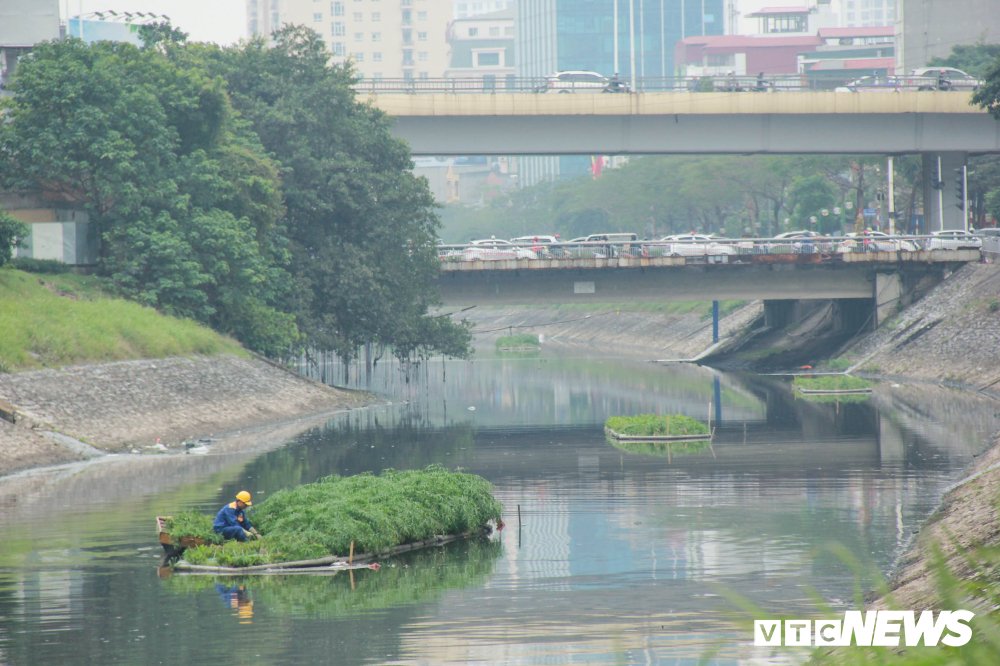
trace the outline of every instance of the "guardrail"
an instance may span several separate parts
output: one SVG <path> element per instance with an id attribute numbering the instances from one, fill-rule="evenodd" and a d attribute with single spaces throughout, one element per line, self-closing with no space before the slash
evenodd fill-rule
<path id="1" fill-rule="evenodd" d="M 488 93 L 573 93 L 692 92 L 794 92 L 813 91 L 880 92 L 937 90 L 946 91 L 971 91 L 975 85 L 957 81 L 943 83 L 935 77 L 919 77 L 913 76 L 870 78 L 866 80 L 814 81 L 799 75 L 776 75 L 767 77 L 739 76 L 649 77 L 633 81 L 622 80 L 619 85 L 602 87 L 591 82 L 561 82 L 550 88 L 549 78 L 529 77 L 467 77 L 412 79 L 397 78 L 363 79 L 352 86 L 358 92 L 371 94 Z"/>
<path id="2" fill-rule="evenodd" d="M 679 257 L 699 262 L 704 261 L 723 263 L 743 257 L 766 256 L 791 256 L 812 255 L 809 260 L 816 261 L 832 260 L 845 254 L 870 252 L 915 253 L 931 249 L 944 252 L 961 249 L 980 250 L 978 247 L 936 248 L 929 243 L 933 237 L 924 235 L 884 236 L 855 235 L 847 236 L 783 239 L 759 238 L 692 240 L 583 241 L 567 242 L 528 241 L 516 243 L 496 239 L 465 244 L 443 244 L 438 246 L 438 256 L 444 262 L 553 260 Z"/>

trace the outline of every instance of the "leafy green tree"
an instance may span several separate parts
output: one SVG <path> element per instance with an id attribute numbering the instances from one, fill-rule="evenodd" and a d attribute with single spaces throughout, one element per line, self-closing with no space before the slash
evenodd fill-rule
<path id="1" fill-rule="evenodd" d="M 975 91 L 972 97 L 972 103 L 985 109 L 995 118 L 1000 119 L 1000 57 L 997 57 L 985 68 L 984 79 L 985 84 Z"/>
<path id="2" fill-rule="evenodd" d="M 153 46 L 140 49 L 128 44 L 101 42 L 88 46 L 74 39 L 42 44 L 21 65 L 11 85 L 8 121 L 0 129 L 0 158 L 6 186 L 44 191 L 85 208 L 101 237 L 99 269 L 123 294 L 178 316 L 191 317 L 237 337 L 252 348 L 265 353 L 285 353 L 298 337 L 293 315 L 279 307 L 294 289 L 285 267 L 289 258 L 280 219 L 282 211 L 278 170 L 265 155 L 255 135 L 232 114 L 223 80 L 207 73 L 202 52 L 183 45 L 180 35 L 166 30 Z"/>
<path id="3" fill-rule="evenodd" d="M 1000 58 L 1000 44 L 989 44 L 981 42 L 969 45 L 954 45 L 950 54 L 946 57 L 933 57 L 927 65 L 932 66 L 945 66 L 960 69 L 973 76 L 980 78 L 986 78 L 990 70 Z"/>
<path id="4" fill-rule="evenodd" d="M 273 48 L 258 39 L 208 56 L 215 71 L 226 79 L 234 106 L 248 120 L 268 151 L 281 166 L 285 209 L 284 223 L 292 257 L 291 269 L 299 287 L 295 308 L 301 327 L 313 347 L 335 350 L 340 356 L 351 359 L 365 342 L 394 347 L 398 353 L 434 349 L 461 356 L 468 353 L 468 331 L 450 320 L 427 321 L 427 309 L 436 302 L 432 286 L 440 270 L 435 249 L 438 225 L 434 203 L 425 181 L 414 177 L 408 148 L 390 135 L 388 118 L 371 106 L 358 103 L 351 86 L 355 78 L 349 68 L 328 65 L 330 56 L 318 34 L 305 28 L 287 27 L 275 34 Z"/>
<path id="5" fill-rule="evenodd" d="M 823 233 L 835 233 L 836 220 L 829 215 L 830 210 L 837 204 L 836 191 L 827 179 L 819 175 L 813 175 L 797 178 L 792 184 L 790 194 L 790 200 L 792 207 L 793 225 L 802 228 L 812 228 Z M 811 224 L 811 217 L 817 218 L 815 225 Z M 826 217 L 822 213 L 823 209 L 827 211 Z"/>
<path id="6" fill-rule="evenodd" d="M 27 225 L 15 219 L 8 214 L 0 211 L 0 266 L 10 261 L 13 254 L 13 249 L 17 246 L 20 241 L 28 236 L 29 232 Z"/>

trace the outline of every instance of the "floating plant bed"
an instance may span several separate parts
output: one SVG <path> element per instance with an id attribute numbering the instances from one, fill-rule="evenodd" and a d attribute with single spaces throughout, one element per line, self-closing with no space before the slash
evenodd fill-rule
<path id="1" fill-rule="evenodd" d="M 872 383 L 864 379 L 847 375 L 825 375 L 827 376 L 809 377 L 800 376 L 794 378 L 793 385 L 802 395 L 864 395 L 872 393 Z"/>
<path id="2" fill-rule="evenodd" d="M 278 491 L 253 506 L 248 515 L 263 536 L 256 540 L 222 542 L 211 530 L 212 516 L 187 511 L 174 518 L 157 517 L 157 528 L 165 550 L 164 565 L 173 563 L 175 571 L 210 573 L 284 573 L 329 571 L 370 566 L 372 560 L 490 532 L 494 525 L 502 528 L 501 505 L 493 496 L 491 483 L 480 477 L 432 466 L 423 470 L 403 471 L 388 470 L 379 475 L 365 474 L 349 477 L 331 477 L 290 489 Z"/>
<path id="3" fill-rule="evenodd" d="M 605 423 L 605 434 L 613 440 L 624 442 L 678 442 L 711 441 L 714 433 L 710 426 L 696 419 L 683 415 L 663 415 L 643 414 L 629 417 L 617 416 L 608 418 Z"/>
<path id="4" fill-rule="evenodd" d="M 853 395 L 872 394 L 872 388 L 845 389 L 807 389 L 799 387 L 799 392 L 806 395 Z"/>

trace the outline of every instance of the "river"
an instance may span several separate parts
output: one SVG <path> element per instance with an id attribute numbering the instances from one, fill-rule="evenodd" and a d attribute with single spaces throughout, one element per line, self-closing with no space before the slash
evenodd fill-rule
<path id="1" fill-rule="evenodd" d="M 391 363 L 379 363 L 368 385 L 392 403 L 344 414 L 263 454 L 128 456 L 40 475 L 31 490 L 0 507 L 0 664 L 439 663 L 600 664 L 788 662 L 803 654 L 753 646 L 750 620 L 758 615 L 822 616 L 858 606 L 857 593 L 870 589 L 1000 423 L 997 402 L 972 394 L 939 388 L 882 383 L 858 402 L 824 403 L 796 398 L 786 377 L 725 375 L 706 368 L 545 353 L 539 356 L 429 362 L 405 376 Z M 276 490 L 329 475 L 429 466 L 457 467 L 489 478 L 505 508 L 506 528 L 489 539 L 459 543 L 386 561 L 380 571 L 244 579 L 159 573 L 154 517 L 190 507 L 212 513 L 242 487 L 249 488 L 258 503 Z M 711 446 L 612 446 L 601 427 L 610 414 L 681 413 L 712 422 L 716 430 Z"/>

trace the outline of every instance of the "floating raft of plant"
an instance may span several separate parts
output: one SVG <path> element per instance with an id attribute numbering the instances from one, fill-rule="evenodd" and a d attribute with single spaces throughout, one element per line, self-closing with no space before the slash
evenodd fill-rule
<path id="1" fill-rule="evenodd" d="M 365 474 L 349 477 L 328 477 L 317 482 L 278 492 L 255 504 L 247 515 L 263 536 L 257 540 L 223 542 L 211 529 L 212 516 L 187 511 L 176 518 L 157 520 L 161 543 L 175 561 L 174 569 L 179 572 L 250 574 L 334 571 L 369 566 L 374 559 L 490 532 L 493 525 L 502 527 L 500 503 L 493 497 L 491 483 L 480 477 L 433 466 L 426 469 L 403 472 L 388 470 L 379 475 Z"/>
<path id="2" fill-rule="evenodd" d="M 825 375 L 827 376 L 807 377 L 800 376 L 793 379 L 793 384 L 802 395 L 864 395 L 872 393 L 872 384 L 868 380 L 848 375 Z"/>
<path id="3" fill-rule="evenodd" d="M 605 423 L 605 434 L 616 441 L 629 442 L 680 442 L 711 441 L 714 436 L 714 429 L 698 420 L 682 415 L 662 415 L 643 414 L 638 416 L 624 417 L 618 416 L 608 418 Z"/>
<path id="4" fill-rule="evenodd" d="M 872 388 L 844 389 L 807 389 L 799 387 L 799 392 L 808 395 L 838 395 L 842 394 L 846 395 L 859 394 L 872 394 Z"/>

